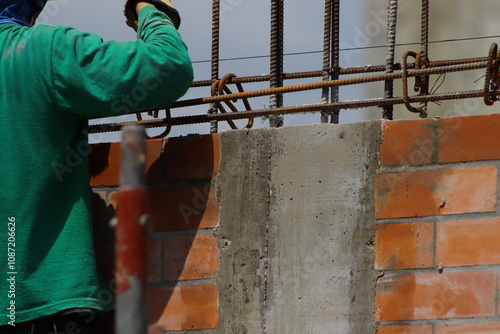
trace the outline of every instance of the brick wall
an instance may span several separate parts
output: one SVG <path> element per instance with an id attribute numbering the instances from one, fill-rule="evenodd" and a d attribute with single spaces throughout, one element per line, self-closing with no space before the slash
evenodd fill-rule
<path id="1" fill-rule="evenodd" d="M 456 118 L 381 122 L 383 138 L 379 151 L 380 168 L 373 178 L 375 186 L 375 218 L 377 230 L 374 246 L 375 268 L 380 274 L 376 284 L 375 315 L 379 334 L 500 333 L 499 277 L 500 263 L 500 216 L 498 212 L 498 170 L 500 163 L 500 115 Z M 214 233 L 219 223 L 219 209 L 211 180 L 219 172 L 220 144 L 217 134 L 147 141 L 147 179 L 151 192 L 150 205 L 152 220 L 150 237 L 149 298 L 149 322 L 157 322 L 170 332 L 215 333 L 219 319 L 219 293 L 217 283 L 219 253 Z M 91 167 L 97 259 L 106 279 L 112 289 L 113 231 L 108 222 L 114 213 L 119 179 L 119 144 L 99 144 L 92 147 Z"/>
<path id="2" fill-rule="evenodd" d="M 380 168 L 375 178 L 375 213 L 378 225 L 375 246 L 375 260 L 377 269 L 381 270 L 376 289 L 376 319 L 379 323 L 378 334 L 457 333 L 500 333 L 499 301 L 498 297 L 500 260 L 500 218 L 498 212 L 498 169 L 500 161 L 500 115 L 457 118 L 383 122 L 383 141 L 379 151 Z"/>
<path id="3" fill-rule="evenodd" d="M 149 244 L 148 299 L 148 313 L 149 323 L 155 322 L 170 331 L 199 330 L 208 334 L 217 327 L 219 317 L 218 312 L 218 289 L 215 279 L 218 268 L 218 249 L 213 231 L 219 220 L 219 212 L 211 182 L 212 177 L 218 172 L 220 155 L 219 140 L 218 135 L 206 135 L 148 141 L 146 162 L 147 168 L 147 180 L 150 191 L 150 211 L 152 219 Z M 90 165 L 96 255 L 100 269 L 109 287 L 113 291 L 114 232 L 109 223 L 115 212 L 119 179 L 120 143 L 92 145 Z M 103 329 L 101 333 L 111 333 L 112 316 L 109 316 L 107 329 Z"/>

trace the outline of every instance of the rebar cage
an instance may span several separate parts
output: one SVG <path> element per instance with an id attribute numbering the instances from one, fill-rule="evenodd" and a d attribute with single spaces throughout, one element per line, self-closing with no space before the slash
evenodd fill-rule
<path id="1" fill-rule="evenodd" d="M 419 52 L 408 51 L 404 53 L 402 61 L 397 63 L 395 59 L 396 37 L 396 26 L 398 14 L 398 0 L 387 0 L 387 30 L 386 63 L 382 65 L 372 65 L 340 68 L 340 0 L 324 0 L 324 22 L 323 63 L 321 69 L 305 72 L 297 72 L 285 73 L 283 69 L 284 57 L 284 0 L 269 0 L 271 8 L 269 74 L 239 77 L 232 73 L 220 75 L 220 19 L 221 5 L 220 0 L 212 0 L 211 78 L 193 82 L 192 87 L 205 87 L 209 88 L 210 96 L 178 101 L 170 106 L 165 106 L 165 118 L 158 117 L 160 110 L 135 110 L 130 114 L 136 114 L 138 120 L 127 122 L 115 122 L 91 125 L 89 133 L 100 133 L 120 130 L 122 126 L 132 124 L 142 124 L 148 128 L 167 128 L 162 133 L 154 137 L 162 138 L 168 135 L 172 126 L 205 123 L 210 124 L 210 133 L 219 132 L 218 122 L 227 122 L 231 128 L 236 129 L 235 120 L 248 119 L 245 127 L 250 128 L 254 125 L 254 118 L 267 117 L 271 127 L 283 127 L 283 115 L 307 112 L 320 114 L 317 120 L 326 123 L 338 123 L 340 110 L 373 107 L 380 107 L 382 117 L 389 120 L 394 118 L 394 105 L 399 104 L 403 105 L 411 112 L 423 118 L 427 117 L 427 103 L 448 100 L 482 98 L 485 104 L 491 106 L 498 98 L 500 55 L 497 44 L 492 44 L 488 53 L 481 57 L 431 61 L 429 57 L 429 0 L 421 0 L 421 36 Z M 484 89 L 439 93 L 429 91 L 429 76 L 455 72 L 470 71 L 484 69 Z M 383 97 L 379 98 L 344 101 L 339 101 L 339 87 L 374 82 L 384 82 Z M 317 104 L 289 106 L 283 106 L 283 94 L 311 90 L 321 90 L 321 101 Z M 177 109 L 206 104 L 207 112 L 199 115 L 183 116 L 174 116 Z M 250 98 L 269 96 L 269 107 L 255 110 L 250 107 Z M 269 88 L 258 90 L 244 91 L 244 83 L 269 82 Z M 318 78 L 317 82 L 295 85 L 284 85 L 285 80 Z M 416 95 L 409 95 L 408 88 L 410 77 L 415 83 L 414 88 Z M 397 79 L 402 88 L 402 96 L 395 96 L 394 90 Z M 142 113 L 149 113 L 154 119 L 143 119 Z M 236 104 L 237 100 L 245 107 L 240 111 Z M 229 85 L 234 85 L 239 92 L 232 92 Z"/>

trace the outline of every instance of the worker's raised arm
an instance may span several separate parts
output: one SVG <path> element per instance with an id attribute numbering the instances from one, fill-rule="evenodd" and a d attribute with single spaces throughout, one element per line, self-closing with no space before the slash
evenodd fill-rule
<path id="1" fill-rule="evenodd" d="M 152 6 L 141 4 L 138 19 L 138 40 L 133 42 L 104 42 L 98 35 L 83 33 L 71 28 L 58 28 L 55 33 L 52 48 L 52 65 L 55 107 L 60 111 L 65 111 L 91 117 L 120 115 L 138 109 L 167 107 L 183 95 L 192 83 L 193 71 L 187 48 L 169 16 Z"/>

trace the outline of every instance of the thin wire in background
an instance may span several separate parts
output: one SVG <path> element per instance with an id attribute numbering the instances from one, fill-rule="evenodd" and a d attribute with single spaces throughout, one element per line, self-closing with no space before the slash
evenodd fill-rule
<path id="1" fill-rule="evenodd" d="M 482 40 L 496 38 L 500 38 L 500 35 L 492 35 L 488 36 L 483 36 L 463 38 L 451 39 L 447 39 L 435 41 L 430 41 L 429 44 L 437 44 L 455 42 L 469 41 L 474 40 Z M 223 58 L 219 60 L 222 62 L 227 61 L 246 60 L 266 58 L 270 58 L 270 55 L 257 55 L 255 56 L 238 57 L 230 58 Z M 382 48 L 386 48 L 386 45 L 378 45 L 374 46 L 368 46 L 360 47 L 346 48 L 340 49 L 340 52 L 356 51 L 361 50 L 377 49 Z M 320 54 L 324 51 L 307 51 L 303 52 L 299 52 L 285 53 L 285 56 L 292 56 L 314 54 Z M 413 43 L 404 43 L 396 44 L 396 47 L 417 45 L 421 45 L 418 41 Z M 193 61 L 192 64 L 210 63 L 212 60 L 200 60 L 198 61 Z"/>

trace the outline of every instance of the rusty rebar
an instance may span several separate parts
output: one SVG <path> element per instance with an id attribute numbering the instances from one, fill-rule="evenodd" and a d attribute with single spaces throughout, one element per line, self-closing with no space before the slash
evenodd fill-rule
<path id="1" fill-rule="evenodd" d="M 421 29 L 421 50 L 422 54 L 421 55 L 423 68 L 427 67 L 427 63 L 429 56 L 429 0 L 422 0 Z"/>
<path id="2" fill-rule="evenodd" d="M 421 68 L 425 69 L 428 67 L 429 53 L 429 0 L 422 0 L 421 25 L 421 49 L 420 56 Z M 421 78 L 420 90 L 420 94 L 425 95 L 429 94 L 429 76 L 427 75 Z M 422 102 L 419 109 L 421 118 L 427 118 L 427 102 Z"/>
<path id="3" fill-rule="evenodd" d="M 219 56 L 220 48 L 220 0 L 213 0 L 212 7 L 212 46 L 211 69 L 211 82 L 214 82 L 219 79 L 219 62 L 220 54 Z M 210 125 L 210 133 L 218 133 L 218 125 L 217 121 L 212 121 Z M 218 112 L 218 108 L 215 103 L 210 106 L 209 111 L 210 114 L 215 114 Z"/>
<path id="4" fill-rule="evenodd" d="M 396 39 L 397 14 L 398 8 L 398 0 L 388 0 L 388 4 L 387 37 L 386 62 L 386 73 L 392 73 L 394 69 Z M 394 84 L 393 80 L 386 80 L 385 85 L 384 98 L 393 98 Z M 393 113 L 394 109 L 393 105 L 388 105 L 383 107 L 383 118 L 388 119 L 393 119 Z"/>
<path id="5" fill-rule="evenodd" d="M 340 0 L 325 0 L 324 40 L 323 61 L 323 80 L 326 81 L 339 79 L 340 29 Z M 325 87 L 322 92 L 322 103 L 337 102 L 339 98 L 339 91 L 338 87 Z M 326 110 L 321 113 L 321 123 L 327 123 L 331 117 L 331 123 L 338 123 L 338 118 L 339 110 Z"/>
<path id="6" fill-rule="evenodd" d="M 250 118 L 262 116 L 266 116 L 302 112 L 319 112 L 324 110 L 360 108 L 374 106 L 382 107 L 387 105 L 404 104 L 415 102 L 425 103 L 433 101 L 481 97 L 491 104 L 498 100 L 500 81 L 498 72 L 500 68 L 500 54 L 496 44 L 492 44 L 488 57 L 469 58 L 435 61 L 429 62 L 429 67 L 425 69 L 419 69 L 418 61 L 406 64 L 406 59 L 402 65 L 398 63 L 394 64 L 394 70 L 398 72 L 371 75 L 344 79 L 325 81 L 307 84 L 281 87 L 255 91 L 244 92 L 241 83 L 257 79 L 263 81 L 269 78 L 269 75 L 245 77 L 226 76 L 225 84 L 236 84 L 240 93 L 232 94 L 224 84 L 223 91 L 228 95 L 214 96 L 176 102 L 171 108 L 178 108 L 203 104 L 219 104 L 223 101 L 237 100 L 242 99 L 247 111 L 242 112 L 232 108 L 233 113 L 222 115 L 218 114 L 200 115 L 173 118 L 168 112 L 166 118 L 140 121 L 94 125 L 90 127 L 92 133 L 105 132 L 118 130 L 122 125 L 131 124 L 143 124 L 149 127 L 167 126 L 167 133 L 171 126 L 215 121 Z M 403 79 L 403 86 L 409 77 L 421 77 L 430 75 L 487 68 L 485 87 L 482 91 L 474 91 L 440 94 L 424 94 L 420 96 L 408 96 L 407 89 L 403 97 L 397 98 L 388 98 L 342 102 L 284 108 L 273 108 L 251 111 L 247 98 L 260 96 L 334 87 L 388 80 Z M 370 73 L 383 71 L 387 67 L 383 65 L 364 66 L 340 69 L 340 74 L 363 73 Z M 283 76 L 291 78 L 322 76 L 324 71 L 287 73 Z M 162 108 L 136 110 L 131 113 L 158 111 Z M 402 66 L 404 71 L 399 71 Z"/>
<path id="7" fill-rule="evenodd" d="M 221 79 L 216 81 L 212 86 L 211 90 L 212 96 L 228 94 L 232 94 L 232 92 L 227 85 L 231 79 L 236 77 L 236 75 L 232 73 L 226 75 Z M 223 102 L 225 102 L 232 112 L 239 112 L 232 102 L 237 102 L 235 101 L 227 100 Z M 248 100 L 249 99 L 243 98 L 243 103 L 247 111 L 252 110 L 252 109 Z M 222 102 L 215 102 L 222 114 L 227 112 L 221 103 Z M 254 123 L 254 118 L 250 118 L 245 128 L 252 128 Z M 237 125 L 231 120 L 226 121 L 232 129 L 238 129 Z M 244 91 L 242 84 L 236 83 L 237 88 L 240 93 Z"/>
<path id="8" fill-rule="evenodd" d="M 307 84 L 281 87 L 270 89 L 231 94 L 220 96 L 215 96 L 179 101 L 173 104 L 170 109 L 190 106 L 214 103 L 222 101 L 234 100 L 274 94 L 279 93 L 287 93 L 306 90 L 321 89 L 325 87 L 342 86 L 397 79 L 402 79 L 405 74 L 406 78 L 432 74 L 439 74 L 453 72 L 479 69 L 483 69 L 491 66 L 487 56 L 479 58 L 472 58 L 431 62 L 434 65 L 447 65 L 418 70 L 414 69 L 415 64 L 408 64 L 406 74 L 401 71 L 397 72 L 343 79 Z M 367 67 L 365 71 L 370 72 L 374 69 L 381 71 L 385 66 L 380 65 Z M 236 83 L 247 82 L 240 78 L 234 77 L 227 83 Z M 143 109 L 134 111 L 131 113 L 143 112 L 147 112 L 154 109 Z M 400 64 L 395 64 L 395 68 L 399 68 Z M 412 96 L 408 101 L 414 101 Z M 357 66 L 356 71 L 362 69 Z M 104 128 L 101 132 L 106 132 Z M 215 120 L 216 118 L 210 118 Z"/>
<path id="9" fill-rule="evenodd" d="M 142 124 L 151 127 L 162 127 L 168 125 L 175 126 L 182 125 L 206 123 L 212 120 L 224 121 L 229 120 L 245 119 L 257 117 L 265 117 L 274 114 L 283 114 L 281 115 L 309 112 L 317 112 L 322 110 L 335 109 L 356 109 L 372 107 L 381 107 L 387 105 L 405 104 L 405 99 L 402 97 L 370 99 L 352 101 L 343 101 L 334 103 L 276 108 L 271 108 L 249 111 L 242 111 L 233 113 L 221 114 L 211 114 L 177 117 L 173 118 L 169 121 L 162 119 L 128 122 L 122 122 L 98 125 L 93 125 L 89 127 L 89 132 L 92 133 L 116 131 L 120 130 L 122 126 L 133 124 Z M 436 101 L 480 98 L 484 96 L 484 90 L 475 90 L 473 91 L 467 91 L 425 95 L 413 96 L 409 97 L 409 102 L 431 102 Z"/>
<path id="10" fill-rule="evenodd" d="M 331 61 L 332 29 L 332 21 L 333 17 L 332 6 L 332 0 L 325 0 L 325 7 L 324 30 L 323 59 L 323 81 L 329 81 L 331 74 Z M 330 87 L 324 87 L 322 91 L 322 96 L 321 103 L 326 104 L 330 102 Z M 321 113 L 321 123 L 328 123 L 329 114 L 326 110 Z"/>
<path id="11" fill-rule="evenodd" d="M 331 62 L 332 70 L 331 80 L 338 80 L 340 76 L 340 71 L 339 73 L 340 65 L 340 0 L 334 0 L 333 9 L 333 22 L 332 41 L 333 39 L 332 48 L 332 58 Z M 331 102 L 335 103 L 339 101 L 339 87 L 331 87 Z M 339 123 L 339 117 L 340 109 L 334 109 L 332 113 L 330 122 L 337 124 Z"/>
<path id="12" fill-rule="evenodd" d="M 490 48 L 489 54 L 488 65 L 486 69 L 484 91 L 484 100 L 485 104 L 489 106 L 493 105 L 497 98 L 496 92 L 499 87 L 499 73 L 498 73 L 500 66 L 500 53 L 498 53 L 498 44 L 493 43 Z"/>
<path id="13" fill-rule="evenodd" d="M 273 88 L 225 95 L 223 96 L 216 96 L 179 101 L 173 104 L 170 108 L 177 108 L 211 103 L 221 101 L 255 97 L 261 96 L 281 94 L 307 90 L 320 89 L 326 87 L 343 86 L 381 81 L 392 79 L 401 79 L 404 74 L 400 71 L 398 72 L 381 74 L 327 81 L 298 85 Z M 485 62 L 468 63 L 448 66 L 434 67 L 418 70 L 414 69 L 408 70 L 408 77 L 422 76 L 426 75 L 447 73 L 487 68 L 488 62 L 484 61 Z"/>
<path id="14" fill-rule="evenodd" d="M 410 112 L 417 113 L 421 113 L 421 108 L 417 108 L 412 106 L 410 102 L 409 94 L 408 93 L 408 74 L 407 65 L 406 67 L 408 57 L 412 57 L 416 59 L 417 59 L 418 55 L 416 52 L 412 51 L 408 51 L 404 53 L 403 58 L 403 64 L 402 75 L 403 73 L 402 82 L 402 90 L 404 103 L 406 107 Z M 420 83 L 418 77 L 417 78 L 417 84 L 420 85 Z"/>
<path id="15" fill-rule="evenodd" d="M 270 63 L 270 89 L 283 87 L 283 78 L 284 44 L 284 0 L 271 0 L 271 48 L 270 52 L 271 56 Z M 281 108 L 283 105 L 283 95 L 277 92 L 270 96 L 270 108 Z M 279 127 L 283 126 L 284 118 L 279 115 L 274 115 L 270 119 L 270 127 Z"/>
<path id="16" fill-rule="evenodd" d="M 387 65 L 368 65 L 364 66 L 360 66 L 345 68 L 339 68 L 339 75 L 353 75 L 358 74 L 382 72 L 386 71 Z M 487 61 L 489 57 L 479 57 L 477 58 L 466 58 L 449 60 L 429 61 L 429 67 L 438 67 L 474 63 Z M 315 71 L 293 72 L 283 74 L 283 79 L 288 80 L 311 78 L 321 77 L 325 74 L 323 70 L 317 70 Z M 233 78 L 231 83 L 253 83 L 270 81 L 270 75 L 264 74 L 265 75 L 246 76 Z M 194 81 L 192 87 L 209 87 L 214 82 L 211 80 Z M 401 70 L 402 68 L 401 63 L 394 63 L 393 70 Z M 415 63 L 407 63 L 407 69 L 415 69 Z"/>

